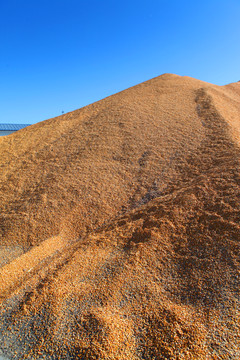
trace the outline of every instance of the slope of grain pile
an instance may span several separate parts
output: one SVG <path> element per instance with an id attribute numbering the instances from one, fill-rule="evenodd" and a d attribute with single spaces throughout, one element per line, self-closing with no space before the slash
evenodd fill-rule
<path id="1" fill-rule="evenodd" d="M 220 87 L 186 77 L 166 74 L 79 110 L 35 125 L 0 140 L 1 192 L 1 247 L 21 247 L 23 255 L 13 255 L 0 271 L 1 307 L 0 336 L 2 353 L 13 359 L 135 359 L 236 359 L 240 357 L 240 266 L 239 262 L 240 212 L 239 168 L 240 118 L 240 83 Z"/>
<path id="2" fill-rule="evenodd" d="M 95 209 L 97 220 L 105 210 L 104 219 L 108 216 L 115 216 L 122 208 L 130 205 L 139 200 L 156 185 L 161 192 L 179 172 L 176 168 L 180 158 L 183 161 L 200 146 L 205 137 L 206 130 L 196 111 L 196 95 L 192 89 L 205 84 L 195 80 L 171 75 L 164 75 L 76 111 L 29 127 L 7 137 L 2 137 L 0 142 L 1 220 L 1 244 L 20 244 L 27 248 L 59 233 L 66 222 L 66 217 L 79 212 L 81 207 L 90 221 L 89 209 Z M 81 231 L 81 227 L 75 231 Z"/>

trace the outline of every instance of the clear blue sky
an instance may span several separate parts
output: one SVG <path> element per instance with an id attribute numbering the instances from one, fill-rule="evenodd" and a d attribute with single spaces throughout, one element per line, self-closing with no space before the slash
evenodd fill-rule
<path id="1" fill-rule="evenodd" d="M 141 82 L 166 72 L 189 76 L 220 85 L 240 80 L 240 0 L 203 0 L 199 1 L 173 0 L 101 0 L 1 0 L 0 5 L 0 123 L 35 123 L 81 107 Z"/>

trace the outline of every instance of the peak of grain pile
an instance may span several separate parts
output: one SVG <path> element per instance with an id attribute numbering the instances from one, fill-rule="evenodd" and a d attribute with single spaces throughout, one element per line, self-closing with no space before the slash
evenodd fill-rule
<path id="1" fill-rule="evenodd" d="M 240 156 L 240 83 L 235 83 L 220 87 L 187 77 L 165 74 L 76 111 L 31 126 L 9 136 L 0 138 L 0 207 L 0 301 L 0 352 L 12 359 L 97 359 L 102 360 L 187 359 L 240 359 L 240 258 L 239 254 L 240 220 L 239 160 Z"/>

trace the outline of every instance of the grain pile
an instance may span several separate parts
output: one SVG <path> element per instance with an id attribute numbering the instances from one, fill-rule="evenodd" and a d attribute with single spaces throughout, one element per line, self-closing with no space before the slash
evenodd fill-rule
<path id="1" fill-rule="evenodd" d="M 2 247 L 21 247 L 25 253 L 4 265 L 0 271 L 1 311 L 0 331 L 1 351 L 14 359 L 100 359 L 104 360 L 177 359 L 240 359 L 240 266 L 239 247 L 240 227 L 239 152 L 240 132 L 240 83 L 220 87 L 186 77 L 166 74 L 81 109 L 27 128 L 0 140 L 1 192 L 0 230 Z"/>

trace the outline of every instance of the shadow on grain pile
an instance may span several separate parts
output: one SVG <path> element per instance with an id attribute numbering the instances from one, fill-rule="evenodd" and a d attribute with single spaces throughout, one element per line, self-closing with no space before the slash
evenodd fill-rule
<path id="1" fill-rule="evenodd" d="M 134 194 L 130 192 L 126 202 L 121 203 L 113 212 L 103 204 L 105 217 L 99 218 L 100 209 L 94 210 L 92 221 L 88 223 L 87 211 L 73 210 L 68 221 L 63 222 L 60 237 L 47 240 L 3 268 L 2 273 L 16 264 L 19 272 L 25 266 L 30 267 L 30 259 L 35 259 L 35 270 L 24 280 L 8 288 L 1 305 L 1 350 L 14 359 L 125 359 L 236 359 L 240 357 L 239 269 L 239 206 L 240 184 L 238 138 L 233 126 L 239 113 L 239 106 L 234 102 L 240 93 L 235 84 L 222 88 L 216 87 L 192 80 L 194 87 L 190 92 L 197 118 L 202 127 L 196 132 L 202 141 L 196 141 L 193 148 L 186 146 L 187 151 L 181 150 L 173 144 L 174 152 L 169 152 L 168 163 L 156 170 L 144 169 L 149 160 L 154 167 L 157 163 L 151 159 L 151 153 L 141 151 L 142 155 L 137 157 L 138 167 L 134 176 L 137 184 Z M 172 85 L 171 81 L 184 85 L 184 79 L 164 77 L 156 82 Z M 224 118 L 229 102 L 232 108 L 230 121 Z M 45 247 L 49 242 L 56 246 L 57 252 L 51 250 L 49 254 Z M 44 251 L 50 256 L 47 261 L 42 263 Z M 150 170 L 148 186 L 143 185 Z M 81 237 L 77 239 L 81 229 L 85 229 Z M 214 92 L 224 100 L 220 103 Z M 14 271 L 8 270 L 10 278 Z"/>

